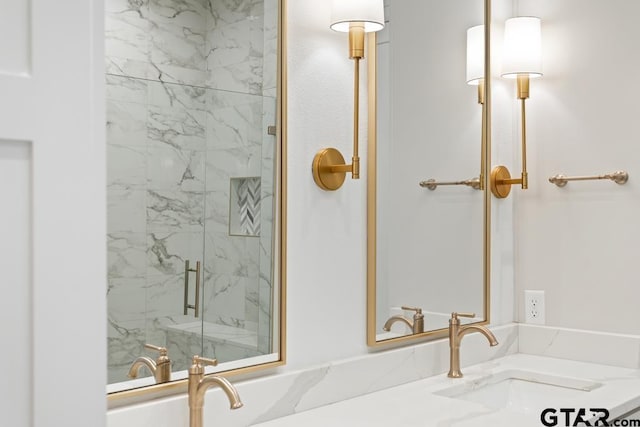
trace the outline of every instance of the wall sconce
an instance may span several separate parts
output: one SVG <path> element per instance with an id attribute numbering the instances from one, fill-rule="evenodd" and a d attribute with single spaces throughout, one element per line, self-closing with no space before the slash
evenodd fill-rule
<path id="1" fill-rule="evenodd" d="M 360 60 L 364 58 L 365 33 L 378 31 L 384 28 L 384 7 L 383 0 L 332 0 L 332 16 L 330 28 L 335 31 L 349 33 L 349 57 L 354 60 L 354 116 L 353 149 L 352 163 L 347 165 L 341 153 L 336 148 L 324 148 L 315 155 L 312 166 L 314 180 L 318 186 L 324 190 L 333 191 L 341 187 L 344 182 L 347 172 L 351 172 L 353 179 L 359 179 L 360 169 L 360 159 L 358 154 L 359 130 L 359 68 Z"/>
<path id="2" fill-rule="evenodd" d="M 484 25 L 479 25 L 467 29 L 467 63 L 466 76 L 467 84 L 477 86 L 478 90 L 478 102 L 481 106 L 483 111 L 482 116 L 484 118 L 485 98 L 485 84 L 484 75 L 485 69 L 484 64 L 485 60 Z M 481 163 L 479 178 L 479 189 L 484 190 L 485 182 L 485 162 L 486 142 L 484 137 L 485 133 L 485 119 L 482 120 Z"/>
<path id="3" fill-rule="evenodd" d="M 517 97 L 521 102 L 521 144 L 522 168 L 521 177 L 517 179 L 512 179 L 509 170 L 504 166 L 497 166 L 491 170 L 491 191 L 498 198 L 505 198 L 509 195 L 512 184 L 520 184 L 522 189 L 528 189 L 528 177 L 526 161 L 526 124 L 525 101 L 529 96 L 529 83 L 531 78 L 542 76 L 541 41 L 541 19 L 536 17 L 517 17 L 506 20 L 505 25 L 502 78 L 517 78 Z"/>

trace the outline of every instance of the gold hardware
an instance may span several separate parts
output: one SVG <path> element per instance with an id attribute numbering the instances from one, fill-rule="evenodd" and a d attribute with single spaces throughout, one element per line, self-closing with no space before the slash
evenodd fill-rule
<path id="1" fill-rule="evenodd" d="M 485 327 L 480 325 L 474 325 L 460 326 L 460 322 L 459 317 L 475 318 L 475 313 L 459 313 L 453 312 L 449 321 L 449 335 L 450 357 L 450 369 L 447 376 L 451 378 L 460 378 L 464 376 L 460 370 L 460 344 L 463 337 L 470 332 L 480 332 L 489 340 L 490 346 L 496 346 L 498 343 L 493 333 Z"/>
<path id="2" fill-rule="evenodd" d="M 312 171 L 315 183 L 322 189 L 328 191 L 335 191 L 343 185 L 347 172 L 352 173 L 352 179 L 360 179 L 359 138 L 359 78 L 360 60 L 364 58 L 364 23 L 358 22 L 350 24 L 349 37 L 349 58 L 354 60 L 354 109 L 353 150 L 352 163 L 347 165 L 342 155 L 337 149 L 331 148 L 326 148 L 319 151 L 315 156 L 312 165 Z"/>
<path id="3" fill-rule="evenodd" d="M 486 164 L 486 157 L 487 145 L 485 136 L 486 130 L 486 122 L 485 118 L 486 104 L 486 86 L 484 78 L 479 80 L 478 87 L 478 102 L 481 106 L 482 115 L 481 134 L 481 164 L 479 178 L 479 188 L 477 189 L 484 190 L 485 188 Z"/>
<path id="4" fill-rule="evenodd" d="M 512 180 L 510 173 L 507 167 L 503 166 L 497 166 L 492 169 L 490 177 L 491 188 L 491 192 L 498 198 L 506 198 L 509 194 L 511 190 L 511 183 L 507 183 Z"/>
<path id="5" fill-rule="evenodd" d="M 159 356 L 155 361 L 145 356 L 138 357 L 132 364 L 129 370 L 128 377 L 134 379 L 138 377 L 139 371 L 143 365 L 147 367 L 154 377 L 156 384 L 165 383 L 171 381 L 171 362 L 168 356 L 168 350 L 164 347 L 160 347 L 149 344 L 144 344 L 145 348 L 159 352 Z"/>
<path id="6" fill-rule="evenodd" d="M 184 295 L 183 314 L 186 315 L 188 314 L 188 309 L 194 309 L 194 315 L 197 319 L 199 316 L 200 294 L 201 261 L 196 261 L 196 268 L 191 270 L 190 265 L 190 261 L 186 259 L 185 264 L 184 287 Z M 195 297 L 195 304 L 189 304 L 188 302 L 189 280 L 189 272 L 196 272 Z"/>
<path id="7" fill-rule="evenodd" d="M 478 85 L 478 104 L 483 105 L 485 104 L 485 88 L 484 79 L 480 79 Z"/>
<path id="8" fill-rule="evenodd" d="M 349 26 L 349 59 L 360 59 L 364 58 L 365 40 L 365 27 L 364 22 L 351 22 Z"/>
<path id="9" fill-rule="evenodd" d="M 564 187 L 570 181 L 600 180 L 608 179 L 620 185 L 624 184 L 628 181 L 629 177 L 628 173 L 625 171 L 617 171 L 609 174 L 589 176 L 579 176 L 569 177 L 559 174 L 549 178 L 549 182 L 554 184 L 560 187 Z"/>
<path id="10" fill-rule="evenodd" d="M 425 187 L 433 191 L 439 186 L 452 186 L 463 185 L 468 186 L 479 191 L 480 187 L 480 178 L 476 177 L 468 180 L 460 181 L 438 182 L 433 179 L 426 180 L 419 183 L 420 187 Z"/>
<path id="11" fill-rule="evenodd" d="M 277 134 L 277 126 L 268 126 L 267 129 L 267 134 L 272 136 L 276 136 Z"/>
<path id="12" fill-rule="evenodd" d="M 483 167 L 481 171 L 481 180 L 484 198 L 483 227 L 483 292 L 484 324 L 490 323 L 491 303 L 490 293 L 491 273 L 491 201 L 492 203 L 491 194 L 488 190 L 489 186 L 489 178 L 488 169 L 491 164 L 491 148 L 492 138 L 491 134 L 492 112 L 492 102 L 491 79 L 489 78 L 484 81 L 485 89 L 485 102 L 482 109 L 482 138 L 483 142 L 482 146 L 484 151 L 481 154 L 484 160 Z M 485 71 L 484 76 L 491 76 L 491 25 L 486 24 L 492 22 L 492 5 L 491 0 L 484 0 L 484 20 L 485 24 L 484 28 L 485 56 L 484 63 Z"/>
<path id="13" fill-rule="evenodd" d="M 392 326 L 394 322 L 400 321 L 404 323 L 411 329 L 413 334 L 422 333 L 424 332 L 424 316 L 422 313 L 422 309 L 418 308 L 402 306 L 401 309 L 409 311 L 414 311 L 416 312 L 413 317 L 413 322 L 403 316 L 399 315 L 393 316 L 387 320 L 383 328 L 384 331 L 390 331 Z"/>
<path id="14" fill-rule="evenodd" d="M 318 152 L 314 158 L 312 169 L 314 180 L 323 190 L 332 191 L 336 190 L 341 187 L 345 180 L 346 175 L 346 171 L 341 171 L 341 166 L 344 167 L 344 158 L 340 152 L 333 148 L 327 148 Z"/>
<path id="15" fill-rule="evenodd" d="M 203 415 L 204 397 L 208 388 L 217 385 L 222 388 L 230 402 L 230 409 L 237 409 L 243 406 L 237 391 L 233 385 L 225 378 L 213 375 L 205 377 L 204 374 L 205 370 L 204 365 L 217 366 L 217 360 L 205 358 L 195 355 L 191 366 L 189 370 L 188 389 L 188 398 L 190 427 L 203 427 Z"/>
<path id="16" fill-rule="evenodd" d="M 529 96 L 529 75 L 517 75 L 517 86 L 518 98 L 521 102 L 521 149 L 522 167 L 521 178 L 517 179 L 512 179 L 509 171 L 507 167 L 502 165 L 494 167 L 491 172 L 490 180 L 492 192 L 496 198 L 506 198 L 509 194 L 511 189 L 511 185 L 520 184 L 522 189 L 528 189 L 528 177 L 527 166 L 526 118 L 525 101 Z"/>
<path id="17" fill-rule="evenodd" d="M 529 98 L 530 78 L 528 74 L 517 74 L 517 99 L 524 100 Z"/>

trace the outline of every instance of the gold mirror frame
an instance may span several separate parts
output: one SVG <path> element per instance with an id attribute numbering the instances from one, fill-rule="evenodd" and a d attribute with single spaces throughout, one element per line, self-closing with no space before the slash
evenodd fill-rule
<path id="1" fill-rule="evenodd" d="M 280 196 L 276 206 L 276 225 L 274 247 L 277 255 L 274 269 L 277 273 L 279 289 L 277 302 L 274 303 L 274 313 L 278 318 L 277 326 L 273 329 L 278 331 L 278 341 L 276 346 L 278 354 L 278 360 L 261 364 L 223 371 L 215 372 L 217 376 L 230 377 L 244 375 L 275 368 L 286 364 L 286 283 L 287 201 L 287 62 L 286 53 L 287 21 L 286 17 L 287 5 L 287 0 L 279 0 L 278 9 L 278 56 L 276 116 L 277 135 L 276 162 L 276 177 L 277 189 L 276 193 Z M 188 378 L 167 383 L 148 386 L 111 393 L 107 395 L 109 409 L 171 395 L 187 392 Z"/>
<path id="2" fill-rule="evenodd" d="M 402 344 L 417 340 L 431 340 L 445 337 L 448 333 L 448 328 L 444 328 L 377 341 L 376 320 L 377 264 L 376 260 L 377 238 L 377 113 L 377 46 L 375 33 L 370 33 L 367 40 L 368 74 L 368 143 L 367 166 L 367 346 L 381 348 L 396 344 Z M 483 254 L 484 320 L 473 323 L 481 325 L 490 324 L 490 296 L 491 203 L 491 195 L 488 168 L 491 163 L 491 79 L 487 78 L 485 82 L 485 106 L 482 117 L 482 132 L 483 148 L 481 156 L 484 160 L 482 176 L 484 203 L 483 226 Z M 490 42 L 491 20 L 491 0 L 484 0 L 485 44 L 485 76 L 491 76 L 491 57 Z"/>

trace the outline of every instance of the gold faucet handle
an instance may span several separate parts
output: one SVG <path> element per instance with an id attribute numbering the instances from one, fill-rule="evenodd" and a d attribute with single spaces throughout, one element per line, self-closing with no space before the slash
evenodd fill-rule
<path id="1" fill-rule="evenodd" d="M 203 357 L 197 355 L 193 355 L 193 365 L 208 366 L 217 366 L 218 362 L 216 359 L 212 359 Z"/>
<path id="2" fill-rule="evenodd" d="M 152 350 L 159 352 L 160 356 L 167 356 L 168 352 L 167 348 L 153 345 L 151 344 L 146 344 L 143 346 L 147 349 Z"/>
<path id="3" fill-rule="evenodd" d="M 418 307 L 415 307 L 401 306 L 401 309 L 409 311 L 415 311 L 415 315 L 413 316 L 414 320 L 419 320 L 424 318 L 424 316 L 422 313 L 422 309 Z"/>
<path id="4" fill-rule="evenodd" d="M 474 318 L 477 315 L 474 313 L 462 313 L 452 312 L 451 319 L 458 319 L 458 317 Z"/>

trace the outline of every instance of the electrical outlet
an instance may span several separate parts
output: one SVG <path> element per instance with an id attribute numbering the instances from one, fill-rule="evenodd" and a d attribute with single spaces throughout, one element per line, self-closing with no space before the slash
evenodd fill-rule
<path id="1" fill-rule="evenodd" d="M 545 324 L 545 295 L 544 291 L 525 290 L 524 294 L 525 296 L 525 323 L 543 325 Z"/>

